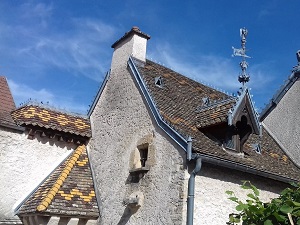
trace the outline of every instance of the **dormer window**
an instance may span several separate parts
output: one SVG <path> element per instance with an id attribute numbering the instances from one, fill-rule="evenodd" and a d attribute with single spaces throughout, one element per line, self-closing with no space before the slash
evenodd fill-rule
<path id="1" fill-rule="evenodd" d="M 155 77 L 155 85 L 161 88 L 163 87 L 163 82 L 161 77 L 159 76 L 160 77 Z"/>
<path id="2" fill-rule="evenodd" d="M 234 125 L 231 125 L 227 130 L 227 137 L 225 140 L 224 146 L 229 149 L 232 150 L 239 151 L 237 152 L 242 152 L 244 143 L 245 143 L 252 132 L 252 128 L 251 127 L 248 123 L 248 120 L 246 116 L 244 114 L 238 122 Z"/>

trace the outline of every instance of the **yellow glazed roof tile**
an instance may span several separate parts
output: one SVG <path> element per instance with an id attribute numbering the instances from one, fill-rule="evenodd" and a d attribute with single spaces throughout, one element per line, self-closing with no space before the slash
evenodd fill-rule
<path id="1" fill-rule="evenodd" d="M 40 106 L 31 105 L 27 105 L 19 108 L 12 112 L 11 116 L 17 124 L 22 125 L 32 125 L 51 129 L 70 133 L 87 137 L 91 137 L 91 130 L 90 121 L 87 119 L 79 116 L 75 116 L 70 114 L 64 113 L 57 111 L 40 107 Z"/>
<path id="2" fill-rule="evenodd" d="M 81 218 L 98 218 L 99 213 L 92 176 L 85 145 L 80 145 L 48 178 L 27 200 L 21 207 L 19 210 L 18 215 L 22 216 L 22 215 L 30 213 L 53 215 L 74 216 Z M 83 162 L 85 162 L 83 166 Z"/>

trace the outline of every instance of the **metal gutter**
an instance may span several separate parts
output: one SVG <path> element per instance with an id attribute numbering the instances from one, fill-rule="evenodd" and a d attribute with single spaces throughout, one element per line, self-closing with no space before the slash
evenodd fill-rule
<path id="1" fill-rule="evenodd" d="M 221 159 L 216 157 L 200 154 L 202 153 L 198 153 L 193 157 L 201 157 L 201 158 L 203 162 L 211 164 L 216 165 L 227 168 L 237 170 L 239 171 L 248 173 L 261 176 L 267 178 L 268 178 L 286 183 L 295 182 L 297 182 L 297 180 L 296 180 L 278 175 L 263 171 L 260 171 L 254 168 L 238 163 L 223 159 Z"/>
<path id="2" fill-rule="evenodd" d="M 20 126 L 7 124 L 3 123 L 0 123 L 0 128 L 1 126 L 4 127 L 9 128 L 15 130 L 15 131 L 19 131 L 24 132 L 25 130 L 25 128 Z"/>
<path id="3" fill-rule="evenodd" d="M 165 131 L 184 151 L 187 151 L 188 145 L 188 143 L 186 139 L 180 134 L 166 123 L 162 118 L 156 107 L 154 102 L 153 101 L 139 72 L 134 63 L 133 59 L 130 57 L 128 61 L 128 66 L 129 66 L 136 81 L 143 95 L 146 100 L 151 111 L 159 127 Z"/>
<path id="4" fill-rule="evenodd" d="M 87 114 L 88 117 L 90 117 L 96 105 L 97 104 L 100 97 L 103 91 L 110 76 L 110 72 L 108 71 L 106 74 L 106 75 L 102 83 L 100 88 L 97 93 L 96 97 L 95 97 L 93 102 Z"/>
<path id="5" fill-rule="evenodd" d="M 187 207 L 187 225 L 193 225 L 194 213 L 194 207 L 195 189 L 195 178 L 198 172 L 200 172 L 202 165 L 202 161 L 201 157 L 197 156 L 196 157 L 196 165 L 190 176 L 188 183 L 188 188 Z"/>

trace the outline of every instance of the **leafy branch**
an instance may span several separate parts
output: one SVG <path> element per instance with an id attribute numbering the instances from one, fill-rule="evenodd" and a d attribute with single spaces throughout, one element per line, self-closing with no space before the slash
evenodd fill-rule
<path id="1" fill-rule="evenodd" d="M 233 225 L 242 222 L 242 225 L 300 225 L 300 183 L 291 183 L 292 187 L 284 189 L 280 194 L 280 196 L 271 200 L 271 202 L 267 203 L 262 202 L 259 197 L 260 191 L 249 181 L 243 181 L 241 188 L 245 189 L 249 189 L 251 192 L 247 196 L 248 198 L 245 203 L 238 199 L 233 191 L 226 191 L 226 194 L 230 195 L 229 199 L 237 204 L 236 209 L 239 213 L 233 213 L 229 215 L 229 222 L 226 223 L 229 225 Z"/>

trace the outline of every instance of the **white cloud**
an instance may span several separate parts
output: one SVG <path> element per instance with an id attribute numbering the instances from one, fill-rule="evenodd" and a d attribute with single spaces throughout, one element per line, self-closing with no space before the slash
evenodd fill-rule
<path id="1" fill-rule="evenodd" d="M 75 75 L 85 76 L 97 81 L 101 81 L 104 75 L 109 68 L 110 64 L 110 42 L 115 34 L 116 28 L 97 19 L 87 18 L 70 18 L 61 29 L 66 29 L 61 32 L 57 30 L 53 33 L 53 27 L 46 25 L 51 23 L 56 20 L 52 3 L 48 5 L 40 3 L 37 4 L 27 3 L 18 8 L 21 13 L 13 16 L 10 23 L 5 24 L 0 22 L 0 32 L 5 35 L 0 36 L 0 48 L 3 52 L 7 52 L 5 58 L 12 58 L 18 67 L 26 67 L 31 72 L 48 69 L 54 70 L 55 69 Z M 0 55 L 1 62 L 6 62 L 2 58 Z"/>
<path id="2" fill-rule="evenodd" d="M 19 84 L 10 79 L 8 79 L 8 83 L 11 91 L 13 95 L 17 106 L 22 103 L 24 103 L 28 101 L 30 99 L 35 100 L 37 99 L 33 99 L 33 96 L 37 96 L 40 102 L 41 101 L 42 101 L 46 103 L 47 101 L 52 102 L 54 98 L 54 94 L 50 92 L 44 88 L 42 88 L 38 90 L 36 90 L 30 87 L 23 84 Z"/>
<path id="3" fill-rule="evenodd" d="M 226 58 L 212 54 L 208 55 L 193 53 L 192 54 L 179 46 L 171 46 L 168 44 L 159 44 L 150 52 L 148 58 L 165 65 L 170 68 L 192 79 L 217 89 L 230 93 L 236 93 L 242 85 L 238 81 L 238 76 L 241 71 L 240 68 L 239 63 L 241 59 L 228 57 Z M 266 101 L 265 97 L 268 92 L 270 83 L 276 75 L 276 72 L 270 69 L 273 62 L 263 62 L 260 64 L 256 64 L 252 65 L 251 59 L 248 59 L 250 65 L 247 72 L 250 74 L 250 81 L 247 85 L 253 90 L 251 92 L 254 96 L 260 108 L 265 100 Z"/>
<path id="4" fill-rule="evenodd" d="M 13 96 L 17 107 L 18 107 L 22 104 L 27 103 L 30 101 L 37 103 L 41 103 L 47 105 L 52 106 L 60 110 L 64 110 L 70 112 L 78 113 L 82 114 L 86 114 L 87 107 L 83 104 L 79 104 L 73 97 L 69 95 L 67 96 L 58 96 L 53 93 L 45 88 L 35 89 L 26 85 L 17 83 L 14 81 L 10 79 L 8 79 L 8 83 Z"/>

